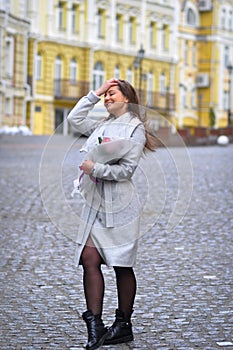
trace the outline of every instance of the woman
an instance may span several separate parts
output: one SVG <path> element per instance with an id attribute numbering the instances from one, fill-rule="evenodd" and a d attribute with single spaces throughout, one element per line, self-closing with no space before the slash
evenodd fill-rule
<path id="1" fill-rule="evenodd" d="M 83 266 L 83 280 L 87 311 L 83 313 L 83 318 L 86 323 L 88 331 L 88 341 L 86 349 L 93 350 L 103 345 L 116 344 L 132 341 L 133 337 L 131 318 L 136 291 L 136 281 L 133 269 L 135 262 L 139 232 L 139 225 L 140 207 L 137 195 L 131 181 L 132 176 L 142 155 L 144 147 L 151 149 L 154 147 L 148 137 L 141 117 L 138 98 L 134 88 L 127 81 L 111 78 L 95 91 L 91 91 L 78 102 L 68 116 L 68 120 L 75 129 L 89 137 L 81 150 L 86 157 L 79 168 L 83 171 L 79 179 L 79 190 L 85 199 L 78 236 L 77 262 Z M 104 292 L 104 280 L 101 269 L 101 263 L 113 267 L 115 271 L 118 297 L 118 304 L 113 325 L 108 330 L 104 325 L 102 318 L 102 312 Z M 103 121 L 94 121 L 87 117 L 88 113 L 100 99 L 104 94 L 104 104 L 110 116 Z"/>

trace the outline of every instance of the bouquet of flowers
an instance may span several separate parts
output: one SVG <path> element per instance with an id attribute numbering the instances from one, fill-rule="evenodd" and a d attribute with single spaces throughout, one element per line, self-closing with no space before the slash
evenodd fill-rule
<path id="1" fill-rule="evenodd" d="M 92 150 L 87 153 L 86 158 L 92 160 L 94 163 L 111 164 L 117 163 L 121 158 L 127 158 L 127 154 L 136 147 L 136 143 L 130 139 L 115 138 L 105 137 L 98 137 L 98 144 Z M 73 196 L 75 193 L 79 193 L 83 194 L 83 193 L 88 191 L 88 189 L 91 190 L 92 185 L 90 184 L 98 183 L 100 180 L 92 175 L 85 175 L 82 170 L 82 166 L 80 166 L 81 173 L 78 178 L 79 179 L 74 180 L 74 189 L 71 195 Z"/>

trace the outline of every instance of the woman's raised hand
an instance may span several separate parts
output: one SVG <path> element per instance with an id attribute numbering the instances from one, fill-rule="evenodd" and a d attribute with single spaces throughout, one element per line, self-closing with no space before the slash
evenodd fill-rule
<path id="1" fill-rule="evenodd" d="M 99 96 L 103 95 L 109 88 L 113 86 L 117 86 L 118 84 L 118 79 L 114 78 L 110 78 L 112 79 L 105 81 L 107 82 L 104 82 L 102 86 L 95 91 L 96 95 Z"/>

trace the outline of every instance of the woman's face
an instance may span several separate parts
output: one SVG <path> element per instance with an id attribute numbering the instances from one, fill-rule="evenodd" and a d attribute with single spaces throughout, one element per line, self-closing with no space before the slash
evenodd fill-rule
<path id="1" fill-rule="evenodd" d="M 129 102 L 128 98 L 125 97 L 119 89 L 118 86 L 115 86 L 110 88 L 107 90 L 104 96 L 104 104 L 107 110 L 110 114 L 112 114 L 117 117 L 127 112 L 128 108 L 128 102 Z"/>

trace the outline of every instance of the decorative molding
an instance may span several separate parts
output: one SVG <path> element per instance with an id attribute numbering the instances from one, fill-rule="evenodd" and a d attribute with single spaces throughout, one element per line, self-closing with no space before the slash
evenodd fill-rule
<path id="1" fill-rule="evenodd" d="M 128 13 L 128 7 L 125 5 L 121 4 L 117 4 L 116 8 L 116 12 L 117 14 L 121 14 L 123 15 Z"/>
<path id="2" fill-rule="evenodd" d="M 108 0 L 97 0 L 96 3 L 96 7 L 99 8 L 104 9 L 108 9 L 110 8 L 110 4 Z"/>
<path id="3" fill-rule="evenodd" d="M 129 15 L 130 15 L 134 17 L 140 16 L 141 10 L 140 12 L 140 8 L 132 7 L 130 7 L 127 11 Z"/>
<path id="4" fill-rule="evenodd" d="M 160 18 L 160 15 L 158 13 L 154 12 L 149 12 L 148 14 L 148 18 L 153 21 L 157 22 Z"/>

